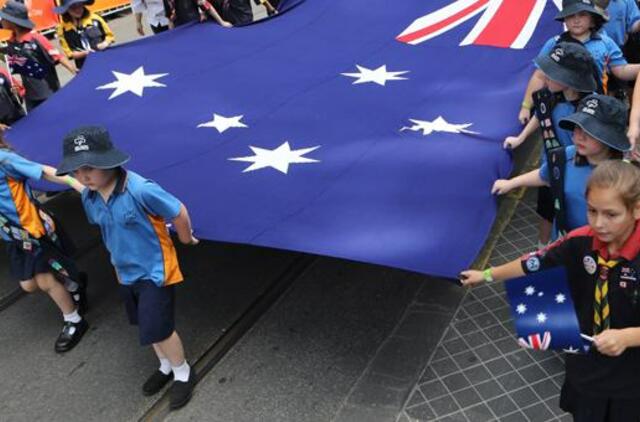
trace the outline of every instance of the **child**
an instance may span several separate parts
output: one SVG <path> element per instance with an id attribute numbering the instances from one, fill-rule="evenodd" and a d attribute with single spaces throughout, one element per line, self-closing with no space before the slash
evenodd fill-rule
<path id="1" fill-rule="evenodd" d="M 221 17 L 213 5 L 207 0 L 167 0 L 166 7 L 168 17 L 172 25 L 177 26 L 184 24 L 190 20 L 194 20 L 193 16 L 197 10 L 200 22 L 206 21 L 208 15 L 218 23 L 218 24 L 226 28 L 232 27 L 233 25 Z"/>
<path id="2" fill-rule="evenodd" d="M 560 407 L 573 415 L 575 422 L 635 422 L 640 420 L 640 384 L 637 379 L 640 369 L 640 267 L 640 171 L 635 165 L 622 161 L 612 160 L 599 165 L 590 177 L 586 191 L 589 225 L 575 230 L 547 248 L 501 266 L 480 271 L 468 270 L 461 273 L 462 285 L 472 286 L 483 281 L 506 280 L 543 269 L 564 265 L 567 269 L 571 293 L 582 333 L 593 336 L 593 346 L 588 354 L 580 355 L 565 355 L 565 379 L 560 398 Z"/>
<path id="3" fill-rule="evenodd" d="M 598 94 L 593 94 L 586 97 L 580 102 L 577 112 L 560 120 L 559 124 L 561 128 L 573 131 L 573 145 L 566 148 L 566 157 L 564 181 L 564 193 L 566 209 L 566 221 L 567 229 L 571 230 L 586 224 L 586 204 L 583 195 L 587 180 L 594 167 L 608 159 L 615 158 L 621 159 L 623 152 L 628 150 L 630 146 L 626 134 L 627 108 L 625 104 L 615 98 Z M 545 162 L 540 168 L 508 180 L 497 180 L 492 189 L 492 193 L 502 195 L 520 186 L 541 186 L 548 185 L 551 179 L 548 163 Z"/>
<path id="4" fill-rule="evenodd" d="M 63 0 L 59 7 L 54 8 L 54 12 L 61 15 L 60 21 L 56 28 L 56 32 L 64 53 L 69 58 L 74 60 L 77 68 L 81 69 L 87 56 L 90 52 L 106 50 L 115 40 L 114 36 L 110 28 L 104 20 L 96 13 L 90 11 L 86 6 L 93 4 L 94 0 Z"/>
<path id="5" fill-rule="evenodd" d="M 75 276 L 74 265 L 61 251 L 61 245 L 56 236 L 55 225 L 49 216 L 37 207 L 26 181 L 30 179 L 37 180 L 44 178 L 49 181 L 69 185 L 77 189 L 82 187 L 72 178 L 64 179 L 55 176 L 55 169 L 29 161 L 12 151 L 0 135 L 0 237 L 7 245 L 11 274 L 19 281 L 21 288 L 27 292 L 44 291 L 51 297 L 63 314 L 64 323 L 62 331 L 56 340 L 54 350 L 59 353 L 71 350 L 80 340 L 89 326 L 80 314 L 84 305 L 84 282 Z M 72 297 L 64 284 L 74 293 Z"/>
<path id="6" fill-rule="evenodd" d="M 608 70 L 619 79 L 627 81 L 634 80 L 640 70 L 640 65 L 630 65 L 624 58 L 621 51 L 614 41 L 600 30 L 607 18 L 604 13 L 593 5 L 593 0 L 563 0 L 563 10 L 556 16 L 556 20 L 563 21 L 567 28 L 567 32 L 548 40 L 541 50 L 540 55 L 547 55 L 558 41 L 579 42 L 590 52 L 595 62 L 606 93 L 606 75 Z M 544 83 L 544 75 L 538 68 L 529 81 L 522 104 L 519 119 L 524 125 L 529 119 L 532 106 L 531 94 L 541 88 Z"/>
<path id="7" fill-rule="evenodd" d="M 568 146 L 572 144 L 571 132 L 558 127 L 559 120 L 575 112 L 578 101 L 589 93 L 597 91 L 597 83 L 594 71 L 595 63 L 586 48 L 576 43 L 560 42 L 546 55 L 537 57 L 534 61 L 544 75 L 545 87 L 555 95 L 556 99 L 551 118 L 557 139 L 563 145 Z M 541 247 L 550 240 L 554 215 L 554 207 L 552 195 L 550 188 L 542 185 L 538 190 L 537 214 L 541 217 L 539 229 L 539 246 Z M 538 118 L 534 115 L 517 137 L 507 137 L 504 143 L 505 148 L 515 148 L 519 146 L 539 128 Z M 542 154 L 543 163 L 545 158 L 545 152 L 543 149 Z"/>
<path id="8" fill-rule="evenodd" d="M 59 62 L 73 74 L 77 72 L 77 68 L 55 49 L 45 37 L 33 30 L 34 26 L 33 22 L 29 19 L 26 6 L 15 0 L 8 0 L 0 11 L 0 16 L 2 27 L 12 32 L 12 39 L 8 41 L 7 57 L 12 73 L 20 74 L 26 92 L 25 99 L 27 111 L 31 110 L 40 104 L 60 88 L 60 83 L 54 66 Z"/>
<path id="9" fill-rule="evenodd" d="M 173 375 L 174 382 L 170 390 L 170 405 L 173 410 L 183 406 L 190 400 L 196 375 L 185 360 L 182 342 L 174 327 L 174 285 L 183 281 L 174 247 L 164 221 L 172 221 L 181 242 L 193 245 L 199 242 L 193 237 L 188 213 L 183 204 L 156 184 L 131 171 L 125 170 L 122 166 L 129 160 L 129 156 L 116 149 L 111 142 L 109 133 L 102 127 L 89 126 L 76 129 L 67 134 L 63 142 L 63 160 L 57 171 L 58 175 L 72 173 L 87 187 L 82 194 L 82 200 L 89 222 L 100 226 L 104 243 L 109 251 L 120 284 L 119 288 L 131 323 L 139 325 L 139 335 L 142 346 L 151 344 L 160 362 L 160 367 L 144 384 L 142 388 L 145 395 L 152 395 L 160 391 Z"/>
<path id="10" fill-rule="evenodd" d="M 607 12 L 608 20 L 603 27 L 609 37 L 622 49 L 626 42 L 630 34 L 640 31 L 640 10 L 635 0 L 594 0 L 595 4 Z"/>

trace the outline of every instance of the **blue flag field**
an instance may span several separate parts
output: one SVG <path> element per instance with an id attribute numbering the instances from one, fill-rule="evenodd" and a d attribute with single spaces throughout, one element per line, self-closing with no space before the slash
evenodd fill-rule
<path id="1" fill-rule="evenodd" d="M 182 200 L 190 211 L 197 236 L 206 239 L 295 250 L 385 265 L 435 275 L 452 277 L 471 264 L 487 237 L 496 214 L 496 201 L 489 191 L 495 179 L 508 176 L 512 161 L 501 145 L 505 136 L 519 133 L 517 115 L 526 83 L 533 70 L 532 61 L 544 41 L 562 30 L 553 17 L 558 8 L 552 0 L 343 0 L 337 1 L 307 0 L 274 18 L 250 26 L 225 29 L 213 24 L 195 24 L 91 55 L 78 76 L 9 132 L 9 139 L 19 152 L 33 160 L 54 165 L 60 162 L 63 134 L 80 125 L 106 125 L 116 146 L 133 156 L 127 167 L 155 181 Z"/>

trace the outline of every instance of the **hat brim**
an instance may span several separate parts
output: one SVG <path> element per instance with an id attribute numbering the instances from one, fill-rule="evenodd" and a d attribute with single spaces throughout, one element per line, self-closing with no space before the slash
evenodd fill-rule
<path id="1" fill-rule="evenodd" d="M 56 175 L 61 176 L 72 172 L 82 167 L 88 167 L 106 170 L 120 167 L 130 160 L 130 156 L 114 148 L 106 152 L 99 153 L 88 151 L 78 153 L 64 159 L 56 171 Z"/>
<path id="2" fill-rule="evenodd" d="M 586 4 L 578 3 L 570 6 L 562 10 L 556 15 L 554 19 L 558 21 L 563 21 L 566 17 L 585 11 L 594 14 L 605 22 L 609 20 L 607 16 L 594 7 Z"/>
<path id="3" fill-rule="evenodd" d="M 93 4 L 95 0 L 72 0 L 67 3 L 60 6 L 56 7 L 53 9 L 54 13 L 59 14 L 63 14 L 67 12 L 68 10 L 72 5 L 80 3 L 89 6 Z"/>
<path id="4" fill-rule="evenodd" d="M 0 11 L 0 19 L 8 21 L 25 28 L 33 29 L 36 25 L 29 19 L 22 19 L 8 14 L 1 10 Z"/>
<path id="5" fill-rule="evenodd" d="M 613 149 L 624 152 L 630 150 L 631 146 L 624 130 L 618 132 L 615 128 L 603 124 L 596 118 L 586 113 L 581 112 L 577 112 L 560 120 L 559 124 L 560 128 L 567 130 L 573 130 L 576 125 L 592 137 Z"/>
<path id="6" fill-rule="evenodd" d="M 567 86 L 578 91 L 590 93 L 596 91 L 597 85 L 592 74 L 577 73 L 563 67 L 549 57 L 547 56 L 539 56 L 533 61 L 548 78 Z"/>

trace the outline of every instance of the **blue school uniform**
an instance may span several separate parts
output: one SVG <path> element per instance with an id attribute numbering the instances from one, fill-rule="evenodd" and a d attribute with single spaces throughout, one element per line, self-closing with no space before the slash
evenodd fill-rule
<path id="1" fill-rule="evenodd" d="M 640 10 L 635 0 L 611 0 L 607 8 L 607 12 L 609 16 L 609 21 L 605 23 L 603 27 L 607 35 L 620 47 L 621 47 L 625 44 L 627 35 L 632 27 L 640 18 Z"/>
<path id="2" fill-rule="evenodd" d="M 36 238 L 42 237 L 46 232 L 36 207 L 32 201 L 32 196 L 30 188 L 25 182 L 29 179 L 38 180 L 42 177 L 43 171 L 42 165 L 30 161 L 7 149 L 0 149 L 0 211 L 9 221 L 13 225 L 21 227 Z M 11 240 L 10 236 L 0 230 L 0 237 L 6 241 Z"/>
<path id="3" fill-rule="evenodd" d="M 181 208 L 181 202 L 164 190 L 157 184 L 131 171 L 122 170 L 115 188 L 106 203 L 97 192 L 84 189 L 82 196 L 82 202 L 90 223 L 99 225 L 103 240 L 110 253 L 112 264 L 116 270 L 121 284 L 128 285 L 144 280 L 153 282 L 156 286 L 166 286 L 180 282 L 183 278 L 178 263 L 176 251 L 166 226 L 166 222 L 177 218 Z"/>
<path id="4" fill-rule="evenodd" d="M 611 69 L 615 67 L 628 64 L 617 44 L 606 34 L 602 32 L 592 33 L 590 38 L 582 44 L 591 54 L 597 66 L 599 77 L 602 79 L 604 73 L 610 73 Z M 538 55 L 548 55 L 557 42 L 561 41 L 561 35 L 550 38 L 545 44 Z"/>

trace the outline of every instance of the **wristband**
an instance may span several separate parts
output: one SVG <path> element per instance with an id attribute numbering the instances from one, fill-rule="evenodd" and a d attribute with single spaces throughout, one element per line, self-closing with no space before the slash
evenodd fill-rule
<path id="1" fill-rule="evenodd" d="M 493 282 L 494 280 L 492 273 L 492 269 L 490 268 L 486 268 L 482 273 L 484 281 L 489 282 Z"/>
<path id="2" fill-rule="evenodd" d="M 523 101 L 521 105 L 523 109 L 524 108 L 528 110 L 531 110 L 532 108 L 532 104 L 528 103 L 530 102 L 524 101 Z"/>
<path id="3" fill-rule="evenodd" d="M 73 187 L 74 183 L 74 179 L 70 176 L 67 175 L 64 179 L 64 181 L 68 186 Z"/>

